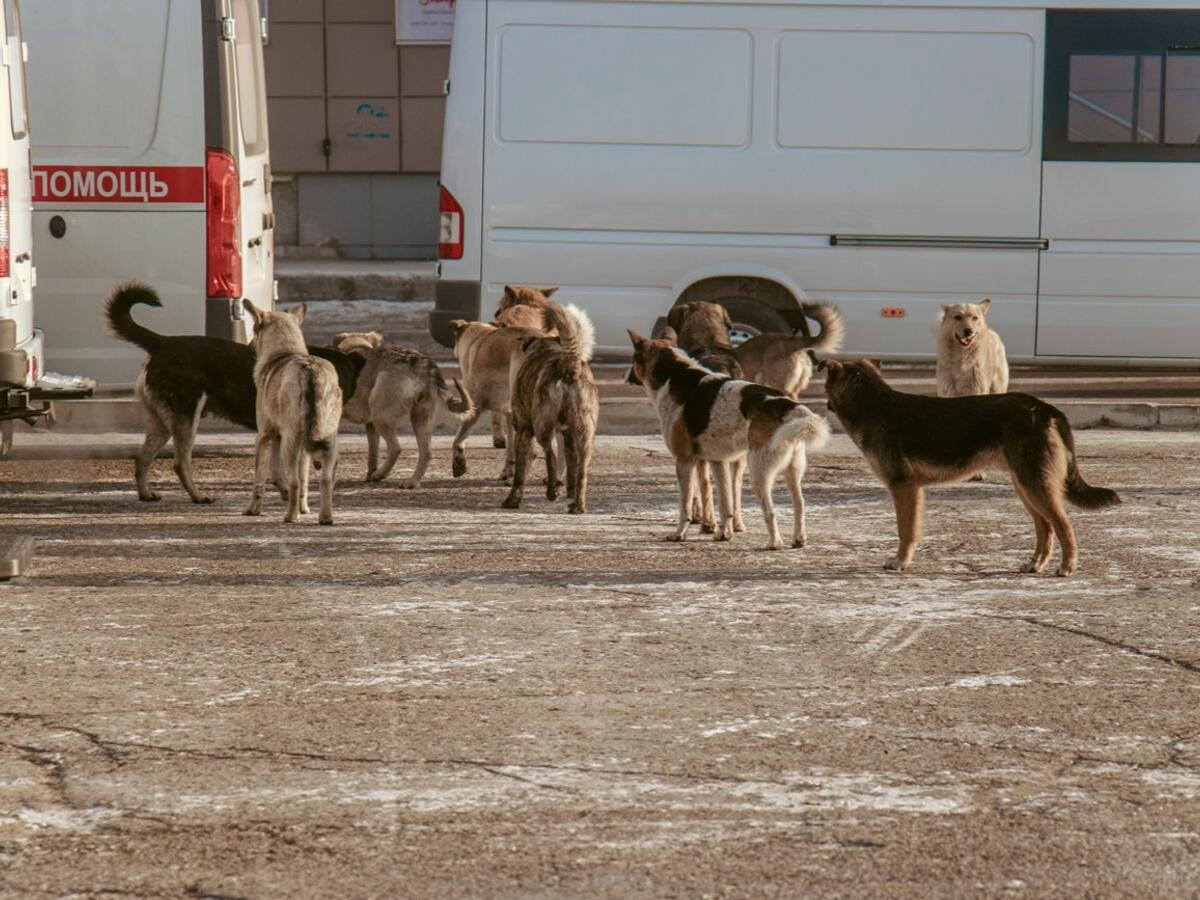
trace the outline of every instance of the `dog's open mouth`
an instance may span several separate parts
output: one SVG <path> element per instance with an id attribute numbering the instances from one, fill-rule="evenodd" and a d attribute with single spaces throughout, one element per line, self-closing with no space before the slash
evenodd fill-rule
<path id="1" fill-rule="evenodd" d="M 956 335 L 958 342 L 964 347 L 970 347 L 976 337 L 973 333 L 969 335 Z"/>

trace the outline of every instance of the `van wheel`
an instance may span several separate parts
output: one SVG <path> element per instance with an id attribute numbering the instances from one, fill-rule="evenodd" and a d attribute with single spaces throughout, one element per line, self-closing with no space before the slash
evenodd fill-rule
<path id="1" fill-rule="evenodd" d="M 759 334 L 772 333 L 791 334 L 793 330 L 783 316 L 776 310 L 758 301 L 743 297 L 727 297 L 716 301 L 728 311 L 733 323 L 729 333 L 730 342 L 735 346 Z"/>

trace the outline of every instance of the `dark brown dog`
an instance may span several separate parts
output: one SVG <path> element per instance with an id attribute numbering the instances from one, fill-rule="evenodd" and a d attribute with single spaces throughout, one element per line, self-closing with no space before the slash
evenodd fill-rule
<path id="1" fill-rule="evenodd" d="M 1101 509 L 1121 502 L 1115 491 L 1088 485 L 1079 473 L 1071 428 L 1065 416 L 1056 408 L 1029 395 L 1016 393 L 942 398 L 906 394 L 890 388 L 872 363 L 824 361 L 819 365 L 825 371 L 828 404 L 892 495 L 898 523 L 899 551 L 886 568 L 902 571 L 908 567 L 921 536 L 925 486 L 964 480 L 986 466 L 1010 471 L 1017 494 L 1034 521 L 1037 548 L 1022 572 L 1041 572 L 1052 554 L 1055 535 L 1063 547 L 1059 575 L 1071 575 L 1077 564 L 1077 543 L 1065 510 L 1064 499 L 1083 509 Z"/>

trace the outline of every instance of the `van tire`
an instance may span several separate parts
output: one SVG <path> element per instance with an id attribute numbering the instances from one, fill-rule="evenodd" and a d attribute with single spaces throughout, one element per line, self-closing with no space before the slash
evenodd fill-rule
<path id="1" fill-rule="evenodd" d="M 792 334 L 793 330 L 780 312 L 759 301 L 744 297 L 725 297 L 715 301 L 727 310 L 733 323 L 731 331 L 731 341 L 736 344 L 758 334 L 775 333 Z"/>

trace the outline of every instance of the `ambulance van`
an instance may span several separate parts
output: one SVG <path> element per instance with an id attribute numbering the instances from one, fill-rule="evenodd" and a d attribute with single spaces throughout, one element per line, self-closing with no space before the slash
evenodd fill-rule
<path id="1" fill-rule="evenodd" d="M 30 48 L 28 81 L 33 132 L 33 245 L 39 263 L 38 324 L 54 337 L 47 349 L 47 363 L 57 370 L 81 373 L 108 385 L 133 382 L 144 353 L 108 335 L 102 317 L 102 300 L 118 281 L 145 280 L 159 292 L 165 308 L 137 314 L 147 326 L 163 333 L 205 334 L 245 341 L 242 297 L 270 309 L 274 299 L 273 220 L 261 30 L 257 0 L 120 0 L 116 2 L 37 0 L 24 9 L 25 38 Z"/>
<path id="2" fill-rule="evenodd" d="M 989 316 L 1014 360 L 1072 363 L 1195 365 L 1200 351 L 1200 4 L 1176 0 L 575 0 L 477 0 L 458 4 L 451 53 L 441 172 L 441 274 L 431 325 L 435 338 L 449 343 L 452 319 L 490 318 L 505 283 L 558 285 L 559 297 L 584 306 L 596 322 L 598 353 L 628 355 L 627 326 L 645 331 L 675 304 L 695 299 L 724 303 L 733 315 L 736 338 L 800 324 L 804 301 L 831 301 L 846 318 L 848 354 L 924 361 L 934 355 L 933 322 L 944 302 L 993 300 Z"/>

